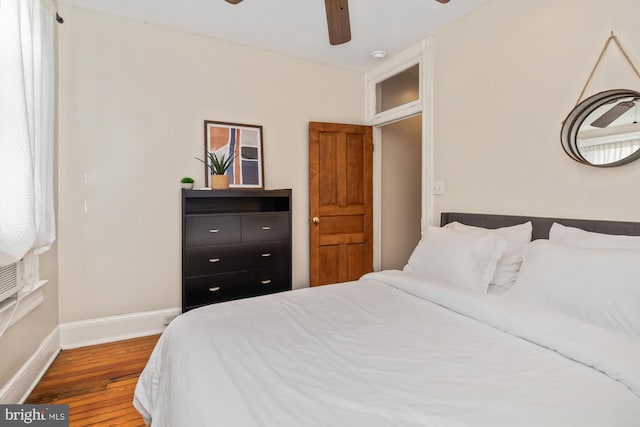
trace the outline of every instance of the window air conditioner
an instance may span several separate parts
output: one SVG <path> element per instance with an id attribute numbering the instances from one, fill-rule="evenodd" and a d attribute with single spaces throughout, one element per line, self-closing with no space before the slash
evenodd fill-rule
<path id="1" fill-rule="evenodd" d="M 17 262 L 4 267 L 0 267 L 0 302 L 1 302 L 15 294 L 21 290 L 24 284 L 22 270 L 22 262 Z"/>

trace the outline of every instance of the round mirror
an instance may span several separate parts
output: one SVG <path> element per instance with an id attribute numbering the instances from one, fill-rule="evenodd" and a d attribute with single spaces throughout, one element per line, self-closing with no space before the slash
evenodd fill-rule
<path id="1" fill-rule="evenodd" d="M 632 90 L 622 89 L 616 89 L 601 92 L 586 99 L 580 103 L 572 110 L 563 124 L 561 132 L 561 139 L 564 150 L 573 159 L 581 163 L 598 167 L 611 167 L 626 164 L 640 157 L 640 113 L 639 109 L 640 93 Z"/>

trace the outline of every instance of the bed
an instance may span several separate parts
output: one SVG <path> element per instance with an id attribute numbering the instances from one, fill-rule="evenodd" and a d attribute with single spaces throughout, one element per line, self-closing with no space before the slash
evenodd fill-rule
<path id="1" fill-rule="evenodd" d="M 640 224 L 631 223 L 457 213 L 442 213 L 442 228 L 428 229 L 403 271 L 373 272 L 356 281 L 228 302 L 195 309 L 176 318 L 163 333 L 137 384 L 133 404 L 151 426 L 279 426 L 445 426 L 640 426 L 640 286 L 633 281 L 640 273 L 640 237 Z"/>

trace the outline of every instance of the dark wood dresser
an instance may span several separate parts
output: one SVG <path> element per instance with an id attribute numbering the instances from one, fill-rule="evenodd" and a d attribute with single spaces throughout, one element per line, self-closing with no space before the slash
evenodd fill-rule
<path id="1" fill-rule="evenodd" d="M 291 190 L 182 190 L 182 312 L 208 304 L 255 296 L 292 289 L 291 267 Z"/>

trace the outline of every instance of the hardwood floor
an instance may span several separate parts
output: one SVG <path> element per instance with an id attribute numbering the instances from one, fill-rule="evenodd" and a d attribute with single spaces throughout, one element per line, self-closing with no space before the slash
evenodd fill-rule
<path id="1" fill-rule="evenodd" d="M 138 376 L 144 367 L 160 335 L 152 336 L 62 351 L 54 361 L 25 403 L 41 404 L 48 403 L 69 404 L 70 427 L 95 426 L 105 427 L 110 426 L 136 427 L 145 425 L 141 417 L 132 405 L 134 391 Z"/>

